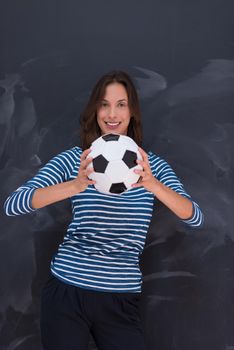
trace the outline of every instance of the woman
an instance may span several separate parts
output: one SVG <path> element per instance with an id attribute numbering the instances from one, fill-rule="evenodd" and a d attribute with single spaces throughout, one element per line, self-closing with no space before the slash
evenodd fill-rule
<path id="1" fill-rule="evenodd" d="M 139 257 L 143 250 L 148 227 L 152 216 L 154 197 L 160 200 L 186 224 L 192 227 L 200 227 L 203 222 L 203 215 L 198 205 L 186 191 L 169 164 L 151 151 L 147 153 L 139 147 L 143 159 L 140 163 L 144 169 L 135 171 L 141 176 L 139 182 L 132 185 L 132 189 L 118 196 L 100 193 L 94 187 L 95 182 L 88 177 L 93 170 L 86 167 L 92 160 L 89 156 L 91 142 L 103 134 L 112 132 L 130 136 L 140 147 L 142 142 L 142 129 L 139 102 L 136 90 L 131 79 L 127 73 L 120 71 L 112 71 L 100 78 L 93 90 L 81 119 L 81 147 L 76 146 L 61 153 L 50 160 L 35 176 L 20 187 L 9 196 L 4 204 L 6 215 L 18 215 L 32 212 L 38 209 L 69 197 L 72 204 L 73 217 L 66 234 L 51 262 L 51 276 L 42 290 L 41 323 L 42 342 L 45 349 L 68 350 L 87 349 L 90 332 L 92 334 L 99 349 L 105 350 L 146 349 L 139 310 L 139 302 L 142 280 L 139 265 Z"/>

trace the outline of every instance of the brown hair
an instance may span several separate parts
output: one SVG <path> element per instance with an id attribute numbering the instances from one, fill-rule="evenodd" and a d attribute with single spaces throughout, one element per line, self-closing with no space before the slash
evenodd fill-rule
<path id="1" fill-rule="evenodd" d="M 101 131 L 99 126 L 97 122 L 96 114 L 101 98 L 103 98 L 105 91 L 107 85 L 115 82 L 120 83 L 124 86 L 127 92 L 129 103 L 130 112 L 132 117 L 128 126 L 128 130 L 127 135 L 130 137 L 140 146 L 142 145 L 142 128 L 140 107 L 139 100 L 136 89 L 129 75 L 126 72 L 114 70 L 107 73 L 100 78 L 97 82 L 92 91 L 88 102 L 84 110 L 81 114 L 80 121 L 80 128 L 79 133 L 80 137 L 81 147 L 84 150 L 90 147 L 91 143 L 97 138 L 101 136 Z"/>

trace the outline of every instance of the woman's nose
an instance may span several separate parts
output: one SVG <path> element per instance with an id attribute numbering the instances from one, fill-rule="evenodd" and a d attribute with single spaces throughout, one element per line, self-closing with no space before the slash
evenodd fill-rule
<path id="1" fill-rule="evenodd" d="M 115 107 L 110 107 L 109 112 L 109 116 L 111 117 L 115 117 L 116 113 L 116 111 Z"/>

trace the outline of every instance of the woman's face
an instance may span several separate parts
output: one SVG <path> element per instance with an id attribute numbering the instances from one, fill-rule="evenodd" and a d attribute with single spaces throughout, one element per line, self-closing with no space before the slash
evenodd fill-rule
<path id="1" fill-rule="evenodd" d="M 127 135 L 128 126 L 131 118 L 130 111 L 128 103 L 128 97 L 127 92 L 125 88 L 122 84 L 118 83 L 111 83 L 106 86 L 105 94 L 103 98 L 102 98 L 100 102 L 100 106 L 97 111 L 97 121 L 99 126 L 101 130 L 102 135 L 109 133 L 113 131 L 118 134 Z"/>

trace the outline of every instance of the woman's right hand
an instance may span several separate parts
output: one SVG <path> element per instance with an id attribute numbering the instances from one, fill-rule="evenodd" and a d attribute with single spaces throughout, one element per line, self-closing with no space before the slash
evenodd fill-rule
<path id="1" fill-rule="evenodd" d="M 80 165 L 77 177 L 73 180 L 75 185 L 77 188 L 79 192 L 83 192 L 88 186 L 89 185 L 94 184 L 97 182 L 94 180 L 90 180 L 87 176 L 95 170 L 92 168 L 87 169 L 87 166 L 91 163 L 93 159 L 92 157 L 88 158 L 87 157 L 88 155 L 91 151 L 90 147 L 89 149 L 84 150 L 80 158 Z"/>

